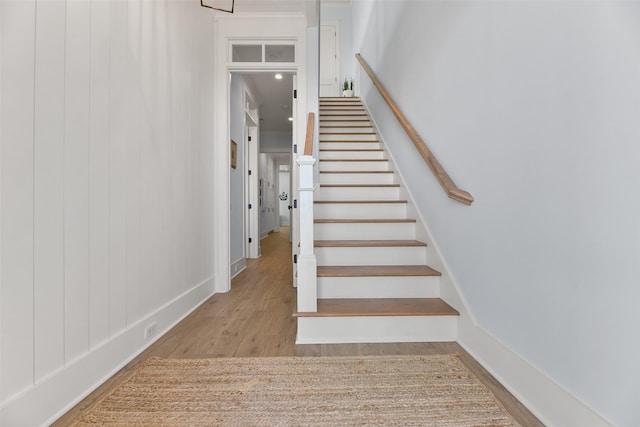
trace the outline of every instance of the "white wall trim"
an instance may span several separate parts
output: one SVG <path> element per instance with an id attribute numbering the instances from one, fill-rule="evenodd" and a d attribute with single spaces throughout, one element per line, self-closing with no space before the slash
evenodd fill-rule
<path id="1" fill-rule="evenodd" d="M 613 424 L 597 413 L 526 360 L 522 358 L 477 325 L 473 324 L 467 320 L 464 325 L 462 318 L 459 324 L 458 337 L 459 344 L 466 350 L 508 390 L 526 407 L 547 426 L 577 427 L 588 426 L 592 427 L 605 426 L 612 426 Z"/>
<path id="2" fill-rule="evenodd" d="M 213 295 L 212 289 L 214 278 L 212 277 L 199 284 L 155 311 L 77 360 L 21 394 L 4 403 L 0 409 L 0 425 L 13 426 L 30 426 L 49 425 L 73 407 L 121 369 Z M 158 332 L 150 340 L 144 341 L 144 329 L 152 322 L 156 322 Z"/>
<path id="3" fill-rule="evenodd" d="M 245 257 L 243 257 L 231 263 L 231 273 L 232 275 L 231 280 L 247 268 L 247 262 Z"/>

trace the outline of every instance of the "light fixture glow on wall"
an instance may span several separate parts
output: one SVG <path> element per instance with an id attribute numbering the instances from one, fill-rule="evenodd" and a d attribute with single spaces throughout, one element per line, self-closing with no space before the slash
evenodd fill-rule
<path id="1" fill-rule="evenodd" d="M 291 123 L 293 121 L 293 117 L 289 117 L 288 119 Z"/>
<path id="2" fill-rule="evenodd" d="M 283 79 L 283 75 L 279 73 L 275 74 L 275 79 L 279 80 Z"/>

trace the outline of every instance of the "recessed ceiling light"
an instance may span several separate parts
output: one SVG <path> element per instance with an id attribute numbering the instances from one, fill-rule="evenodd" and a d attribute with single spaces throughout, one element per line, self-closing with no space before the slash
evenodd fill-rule
<path id="1" fill-rule="evenodd" d="M 293 121 L 293 117 L 289 117 L 288 120 L 292 122 Z"/>
<path id="2" fill-rule="evenodd" d="M 275 74 L 275 79 L 279 80 L 283 79 L 283 75 L 279 73 Z"/>

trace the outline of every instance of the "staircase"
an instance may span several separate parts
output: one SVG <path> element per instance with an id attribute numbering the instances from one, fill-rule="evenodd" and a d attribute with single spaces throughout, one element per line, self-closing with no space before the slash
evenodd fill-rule
<path id="1" fill-rule="evenodd" d="M 298 343 L 412 342 L 435 341 L 455 341 L 457 336 L 457 311 L 440 298 L 440 273 L 427 265 L 427 245 L 415 237 L 425 228 L 409 215 L 411 209 L 391 160 L 383 148 L 359 98 L 320 98 L 319 186 L 316 190 L 314 208 L 314 250 L 317 261 L 317 312 L 298 312 Z"/>

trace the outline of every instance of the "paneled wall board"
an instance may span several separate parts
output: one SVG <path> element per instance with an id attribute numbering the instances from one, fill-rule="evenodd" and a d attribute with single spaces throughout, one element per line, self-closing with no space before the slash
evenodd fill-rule
<path id="1" fill-rule="evenodd" d="M 126 221 L 127 211 L 126 198 L 127 178 L 125 166 L 126 160 L 126 119 L 129 113 L 126 95 L 133 88 L 127 87 L 128 64 L 126 60 L 128 33 L 127 16 L 127 7 L 126 2 L 110 2 L 110 82 L 109 127 L 110 131 L 109 150 L 109 297 L 109 329 L 112 336 L 124 330 L 127 325 L 126 309 L 127 305 L 126 294 Z"/>
<path id="2" fill-rule="evenodd" d="M 66 10 L 63 2 L 40 2 L 36 12 L 35 99 L 34 122 L 34 264 L 35 380 L 41 379 L 64 364 L 64 164 L 65 112 L 65 38 Z"/>
<path id="3" fill-rule="evenodd" d="M 89 351 L 89 184 L 89 148 L 90 126 L 90 43 L 91 37 L 90 2 L 67 2 L 66 7 L 67 14 L 66 31 L 65 80 L 65 130 L 64 153 L 64 253 L 65 289 L 65 360 L 70 361 Z"/>
<path id="4" fill-rule="evenodd" d="M 2 264 L 0 297 L 2 335 L 0 365 L 0 401 L 29 387 L 33 382 L 34 335 L 33 308 L 34 301 L 33 282 L 33 207 L 34 70 L 35 26 L 35 1 L 1 2 L 2 14 L 2 99 L 0 114 L 2 118 L 2 175 L 0 180 L 2 203 L 2 239 L 1 243 Z"/>
<path id="5" fill-rule="evenodd" d="M 194 308 L 212 290 L 213 264 L 212 99 L 213 77 L 212 20 L 196 2 L 149 1 L 0 1 L 0 74 L 2 101 L 0 108 L 0 190 L 0 425 L 40 425 L 47 420 L 31 421 L 43 414 L 26 414 L 21 408 L 29 406 L 48 407 L 66 405 L 150 343 L 141 332 L 148 323 L 157 322 L 159 332 Z M 62 390 L 55 396 L 44 396 L 53 389 Z M 37 405 L 44 397 L 51 397 L 46 405 Z"/>
<path id="6" fill-rule="evenodd" d="M 109 320 L 109 292 L 110 286 L 109 263 L 109 205 L 110 131 L 110 63 L 111 57 L 110 4 L 101 0 L 91 0 L 90 67 L 91 84 L 90 115 L 89 192 L 89 249 L 90 255 L 89 286 L 89 309 L 90 345 L 92 349 L 109 338 L 110 329 Z"/>

